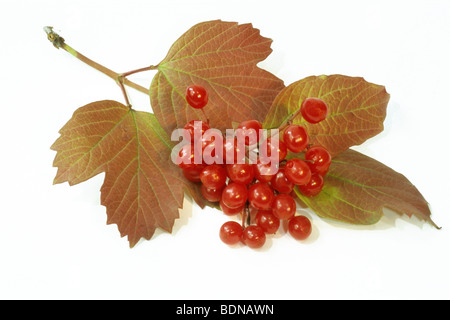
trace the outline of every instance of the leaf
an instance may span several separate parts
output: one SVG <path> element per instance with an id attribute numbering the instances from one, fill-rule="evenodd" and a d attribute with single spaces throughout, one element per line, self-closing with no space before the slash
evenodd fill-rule
<path id="1" fill-rule="evenodd" d="M 170 134 L 174 129 L 183 127 L 189 121 L 195 119 L 204 119 L 202 112 L 189 107 L 185 99 L 185 92 L 188 85 L 197 84 L 205 87 L 209 95 L 209 101 L 204 110 L 214 127 L 220 130 L 232 128 L 232 121 L 239 122 L 250 119 L 263 121 L 275 97 L 284 86 L 282 80 L 255 65 L 265 59 L 272 51 L 270 47 L 272 40 L 261 36 L 258 29 L 253 28 L 251 24 L 239 25 L 235 22 L 226 22 L 218 20 L 197 24 L 185 33 L 173 44 L 165 58 L 157 66 L 158 72 L 153 79 L 150 88 L 151 103 L 153 111 L 163 128 Z"/>
<path id="2" fill-rule="evenodd" d="M 416 188 L 406 177 L 383 164 L 354 150 L 349 149 L 333 159 L 330 169 L 325 178 L 325 183 L 323 189 L 317 196 L 311 197 L 304 196 L 296 189 L 296 193 L 303 202 L 320 216 L 354 224 L 373 224 L 379 221 L 383 214 L 383 208 L 389 208 L 399 213 L 417 217 L 428 222 L 437 227 L 431 219 L 431 213 L 427 202 Z"/>
<path id="3" fill-rule="evenodd" d="M 386 114 L 386 109 L 389 99 L 389 95 L 383 86 L 366 82 L 363 78 L 338 75 L 323 76 L 311 76 L 290 85 L 281 91 L 275 100 L 263 124 L 264 128 L 275 128 L 298 110 L 303 100 L 308 97 L 316 97 L 325 101 L 329 108 L 329 113 L 325 120 L 317 124 L 309 124 L 300 116 L 295 117 L 292 123 L 305 125 L 311 138 L 311 142 L 326 147 L 333 156 L 345 151 L 351 146 L 360 144 L 369 138 L 383 131 L 383 124 Z"/>
<path id="4" fill-rule="evenodd" d="M 72 186 L 91 178 L 100 173 L 105 172 L 105 179 L 101 191 L 101 203 L 107 207 L 107 224 L 116 223 L 122 236 L 127 235 L 131 248 L 142 238 L 150 239 L 157 227 L 171 233 L 174 220 L 179 217 L 178 208 L 182 207 L 184 191 L 188 190 L 192 197 L 202 205 L 197 186 L 185 179 L 177 166 L 170 161 L 172 142 L 159 125 L 153 114 L 135 111 L 116 101 L 98 101 L 79 108 L 68 122 L 60 131 L 61 135 L 50 149 L 57 151 L 54 164 L 58 169 L 54 183 L 62 183 L 66 181 Z"/>

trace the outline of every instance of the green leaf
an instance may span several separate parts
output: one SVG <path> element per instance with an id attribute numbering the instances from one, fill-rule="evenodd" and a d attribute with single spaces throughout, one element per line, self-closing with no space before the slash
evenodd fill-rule
<path id="1" fill-rule="evenodd" d="M 350 148 L 333 159 L 330 169 L 325 178 L 325 183 L 323 189 L 316 197 L 306 197 L 296 188 L 296 193 L 303 202 L 321 217 L 356 224 L 373 224 L 379 221 L 383 214 L 383 208 L 388 208 L 401 214 L 405 214 L 410 217 L 415 216 L 422 220 L 426 221 L 437 227 L 431 219 L 431 213 L 427 202 L 418 190 L 406 177 L 383 164 Z"/>
<path id="2" fill-rule="evenodd" d="M 386 109 L 389 99 L 389 95 L 383 86 L 370 83 L 359 77 L 352 77 L 340 75 L 323 76 L 311 76 L 291 84 L 281 91 L 275 100 L 263 124 L 264 128 L 274 128 L 278 127 L 299 109 L 303 100 L 309 97 L 316 97 L 325 101 L 329 108 L 329 113 L 325 120 L 317 124 L 309 124 L 299 115 L 292 122 L 296 124 L 301 124 L 306 127 L 312 143 L 324 146 L 334 156 L 346 150 L 351 146 L 360 144 L 369 138 L 383 131 L 383 124 L 386 114 Z"/>

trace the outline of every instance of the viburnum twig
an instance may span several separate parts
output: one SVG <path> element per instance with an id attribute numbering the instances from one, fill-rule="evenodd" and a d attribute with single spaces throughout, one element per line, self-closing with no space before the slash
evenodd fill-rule
<path id="1" fill-rule="evenodd" d="M 249 203 L 247 202 L 244 207 L 241 214 L 242 214 L 242 219 L 241 224 L 243 229 L 245 229 L 246 225 L 250 225 L 250 212 Z"/>
<path id="2" fill-rule="evenodd" d="M 124 78 L 130 75 L 141 72 L 153 70 L 157 69 L 157 66 L 155 66 L 151 65 L 151 66 L 146 67 L 133 70 L 123 73 L 120 75 Z"/>
<path id="3" fill-rule="evenodd" d="M 124 91 L 123 85 L 126 85 L 135 89 L 147 95 L 149 94 L 148 89 L 133 82 L 125 78 L 128 75 L 143 71 L 156 69 L 156 66 L 151 66 L 144 68 L 138 69 L 121 74 L 117 73 L 90 59 L 68 45 L 62 37 L 53 31 L 53 27 L 47 26 L 43 28 L 47 35 L 48 39 L 56 48 L 60 49 L 60 48 L 66 51 L 81 61 L 101 72 L 116 81 L 117 84 L 121 83 L 122 85 L 121 89 Z M 128 98 L 125 98 L 128 104 Z M 123 96 L 126 96 L 125 92 Z"/>

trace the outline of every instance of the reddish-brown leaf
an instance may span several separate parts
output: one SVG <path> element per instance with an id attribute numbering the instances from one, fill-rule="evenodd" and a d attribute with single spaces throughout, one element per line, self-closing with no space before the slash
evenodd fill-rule
<path id="1" fill-rule="evenodd" d="M 389 99 L 389 95 L 383 86 L 370 83 L 359 77 L 352 77 L 340 75 L 323 76 L 312 76 L 296 82 L 283 89 L 275 100 L 264 123 L 264 128 L 275 128 L 298 110 L 303 100 L 308 97 L 316 97 L 325 101 L 329 108 L 328 118 L 317 124 L 307 123 L 299 114 L 292 123 L 304 125 L 307 129 L 312 143 L 321 145 L 327 148 L 330 152 L 334 156 L 346 150 L 351 146 L 360 144 L 369 138 L 383 131 L 383 124 L 386 114 L 386 109 Z"/>
<path id="2" fill-rule="evenodd" d="M 179 217 L 178 208 L 182 207 L 185 189 L 189 191 L 195 200 L 202 205 L 197 188 L 184 178 L 177 166 L 170 161 L 170 155 L 173 144 L 159 125 L 153 114 L 135 111 L 116 101 L 98 101 L 77 109 L 72 117 L 60 131 L 61 135 L 51 148 L 58 152 L 53 163 L 58 169 L 54 183 L 61 183 L 66 181 L 71 185 L 80 183 L 100 173 L 105 172 L 105 179 L 101 191 L 101 203 L 107 207 L 107 224 L 116 223 L 122 236 L 127 235 L 131 248 L 142 238 L 150 239 L 157 227 L 171 232 L 174 221 Z"/>
<path id="3" fill-rule="evenodd" d="M 197 24 L 180 37 L 171 47 L 166 57 L 157 66 L 158 72 L 153 79 L 150 89 L 150 93 L 152 109 L 163 128 L 169 134 L 176 128 L 182 128 L 190 120 L 204 118 L 201 111 L 190 108 L 185 99 L 185 92 L 188 85 L 197 84 L 204 86 L 209 94 L 209 101 L 204 110 L 215 128 L 222 130 L 232 127 L 232 121 L 239 122 L 250 119 L 255 119 L 263 121 L 275 97 L 284 86 L 282 80 L 255 65 L 265 59 L 272 51 L 270 47 L 272 40 L 261 36 L 258 29 L 253 28 L 251 24 L 239 24 L 235 22 L 226 22 L 218 20 Z"/>
<path id="4" fill-rule="evenodd" d="M 377 161 L 356 151 L 349 149 L 333 159 L 329 172 L 325 177 L 325 185 L 319 195 L 312 197 L 303 196 L 297 189 L 296 192 L 301 200 L 321 217 L 357 224 L 375 224 L 383 215 L 383 208 L 389 208 L 399 213 L 417 217 L 428 222 L 437 227 L 431 219 L 431 213 L 427 202 L 416 188 L 406 177 Z"/>

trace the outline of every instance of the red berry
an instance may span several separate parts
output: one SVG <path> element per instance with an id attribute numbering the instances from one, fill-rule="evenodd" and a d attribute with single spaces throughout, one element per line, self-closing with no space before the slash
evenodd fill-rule
<path id="1" fill-rule="evenodd" d="M 295 215 L 296 211 L 296 203 L 293 197 L 289 195 L 285 194 L 280 194 L 275 197 L 275 198 L 273 202 L 273 207 L 272 211 L 273 213 L 277 218 L 287 220 L 291 218 Z"/>
<path id="2" fill-rule="evenodd" d="M 280 225 L 280 219 L 275 216 L 272 212 L 272 210 L 259 210 L 256 215 L 255 217 L 255 221 L 257 225 L 263 229 L 266 233 L 272 234 L 276 233 Z"/>
<path id="3" fill-rule="evenodd" d="M 201 138 L 202 146 L 202 150 L 204 150 L 207 145 L 216 141 L 216 139 L 220 141 L 223 140 L 223 137 L 220 131 L 216 129 L 210 129 L 205 133 L 203 134 Z"/>
<path id="4" fill-rule="evenodd" d="M 223 190 L 222 195 L 222 200 L 225 205 L 230 208 L 237 208 L 242 206 L 246 204 L 247 199 L 247 195 L 248 193 L 247 189 L 244 185 L 236 183 L 232 183 L 228 184 Z"/>
<path id="5" fill-rule="evenodd" d="M 186 99 L 190 106 L 196 109 L 200 109 L 204 107 L 205 107 L 208 102 L 208 94 L 205 88 L 199 85 L 192 85 L 188 87 L 187 86 L 186 95 Z"/>
<path id="6" fill-rule="evenodd" d="M 240 145 L 238 142 L 237 138 L 233 137 L 226 137 L 223 143 L 223 163 L 229 164 L 238 163 L 245 163 L 245 145 Z"/>
<path id="7" fill-rule="evenodd" d="M 308 149 L 305 153 L 305 160 L 310 161 L 309 165 L 312 172 L 315 172 L 324 175 L 328 172 L 332 159 L 330 154 L 327 149 L 319 145 L 315 145 Z"/>
<path id="8" fill-rule="evenodd" d="M 287 154 L 287 148 L 285 143 L 277 138 L 278 137 L 270 137 L 260 144 L 261 154 L 262 156 L 266 156 L 271 161 L 276 161 L 280 162 L 280 161 L 284 160 Z"/>
<path id="9" fill-rule="evenodd" d="M 216 129 L 211 129 L 206 132 L 203 136 L 201 142 L 202 140 L 202 145 L 203 161 L 207 164 L 223 164 L 223 135 L 214 133 Z"/>
<path id="10" fill-rule="evenodd" d="M 320 99 L 311 97 L 304 100 L 301 105 L 301 113 L 303 118 L 308 122 L 314 124 L 319 122 L 325 119 L 328 113 L 328 107 L 326 103 Z"/>
<path id="11" fill-rule="evenodd" d="M 312 228 L 310 220 L 305 216 L 296 216 L 289 220 L 288 229 L 288 230 L 292 237 L 298 240 L 304 240 L 309 237 L 310 233 L 311 235 Z"/>
<path id="12" fill-rule="evenodd" d="M 208 188 L 221 188 L 225 185 L 227 177 L 227 174 L 225 168 L 220 165 L 215 164 L 207 166 L 202 170 L 202 171 L 200 175 L 201 182 Z"/>
<path id="13" fill-rule="evenodd" d="M 227 166 L 226 164 L 226 169 L 228 176 L 233 182 L 240 183 L 246 185 L 253 181 L 255 173 L 254 174 L 254 169 L 253 165 L 249 164 L 228 164 Z"/>
<path id="14" fill-rule="evenodd" d="M 239 207 L 235 208 L 231 208 L 227 206 L 224 204 L 222 199 L 220 199 L 220 207 L 225 215 L 232 216 L 240 213 L 244 210 L 245 204 Z"/>
<path id="15" fill-rule="evenodd" d="M 262 210 L 267 210 L 271 208 L 274 197 L 273 189 L 268 185 L 264 183 L 259 182 L 254 184 L 249 188 L 248 193 L 248 199 L 250 204 L 255 208 Z"/>
<path id="16" fill-rule="evenodd" d="M 202 137 L 205 132 L 210 129 L 210 126 L 205 122 L 200 121 L 202 120 L 191 120 L 184 126 L 184 130 L 186 130 L 185 134 L 186 134 L 185 138 L 189 140 L 193 143 L 194 141 L 194 135 L 196 131 L 199 137 Z"/>
<path id="17" fill-rule="evenodd" d="M 271 181 L 271 185 L 274 189 L 280 193 L 282 193 L 289 194 L 293 189 L 295 185 L 295 184 L 286 177 L 285 172 L 285 168 L 281 167 L 276 174 L 272 177 Z"/>
<path id="18" fill-rule="evenodd" d="M 243 131 L 237 131 L 236 134 L 239 138 L 239 136 L 245 137 L 245 145 L 252 145 L 259 142 L 259 131 L 263 128 L 261 123 L 259 121 L 255 120 L 248 120 L 240 123 L 237 129 L 241 129 Z"/>
<path id="19" fill-rule="evenodd" d="M 244 243 L 245 244 L 249 247 L 254 249 L 259 248 L 261 248 L 264 244 L 266 240 L 266 236 L 264 230 L 260 227 L 256 225 L 250 225 L 245 228 L 243 232 L 242 239 Z"/>
<path id="20" fill-rule="evenodd" d="M 258 162 L 259 163 L 252 165 L 254 166 L 255 178 L 261 182 L 269 183 L 278 170 L 278 164 L 273 163 L 269 163 L 265 164 Z"/>
<path id="21" fill-rule="evenodd" d="M 203 196 L 206 200 L 212 202 L 216 202 L 220 201 L 223 188 L 219 188 L 215 189 L 216 188 L 208 188 L 203 184 L 202 184 L 200 189 Z"/>
<path id="22" fill-rule="evenodd" d="M 318 194 L 319 194 L 322 189 L 324 184 L 324 180 L 322 176 L 321 175 L 317 173 L 313 173 L 310 180 L 307 184 L 299 186 L 299 189 L 303 195 L 308 196 L 314 196 Z"/>
<path id="23" fill-rule="evenodd" d="M 295 158 L 293 159 L 288 160 L 285 166 L 285 174 L 287 178 L 295 184 L 297 185 L 301 185 L 305 184 L 310 180 L 311 176 L 311 171 L 307 163 L 304 161 L 300 159 Z"/>
<path id="24" fill-rule="evenodd" d="M 195 182 L 199 182 L 200 180 L 200 175 L 205 165 L 196 165 L 194 166 L 182 169 L 183 175 L 189 180 Z"/>
<path id="25" fill-rule="evenodd" d="M 235 221 L 228 221 L 221 226 L 219 233 L 220 238 L 225 244 L 232 245 L 237 243 L 240 242 L 243 233 L 243 229 L 241 225 Z"/>
<path id="26" fill-rule="evenodd" d="M 178 165 L 181 169 L 185 168 L 192 163 L 193 163 L 194 157 L 194 146 L 190 144 L 185 144 L 180 150 L 178 155 L 178 159 L 180 161 Z"/>
<path id="27" fill-rule="evenodd" d="M 304 150 L 308 146 L 309 138 L 305 127 L 297 125 L 289 125 L 285 130 L 283 134 L 283 140 L 289 150 L 295 153 L 298 153 Z"/>
<path id="28" fill-rule="evenodd" d="M 196 154 L 197 152 L 193 144 L 186 144 L 180 149 L 178 157 L 180 162 L 178 165 L 181 169 L 193 168 L 203 164 L 201 153 Z M 197 162 L 194 160 L 198 160 L 199 163 L 195 163 Z"/>

